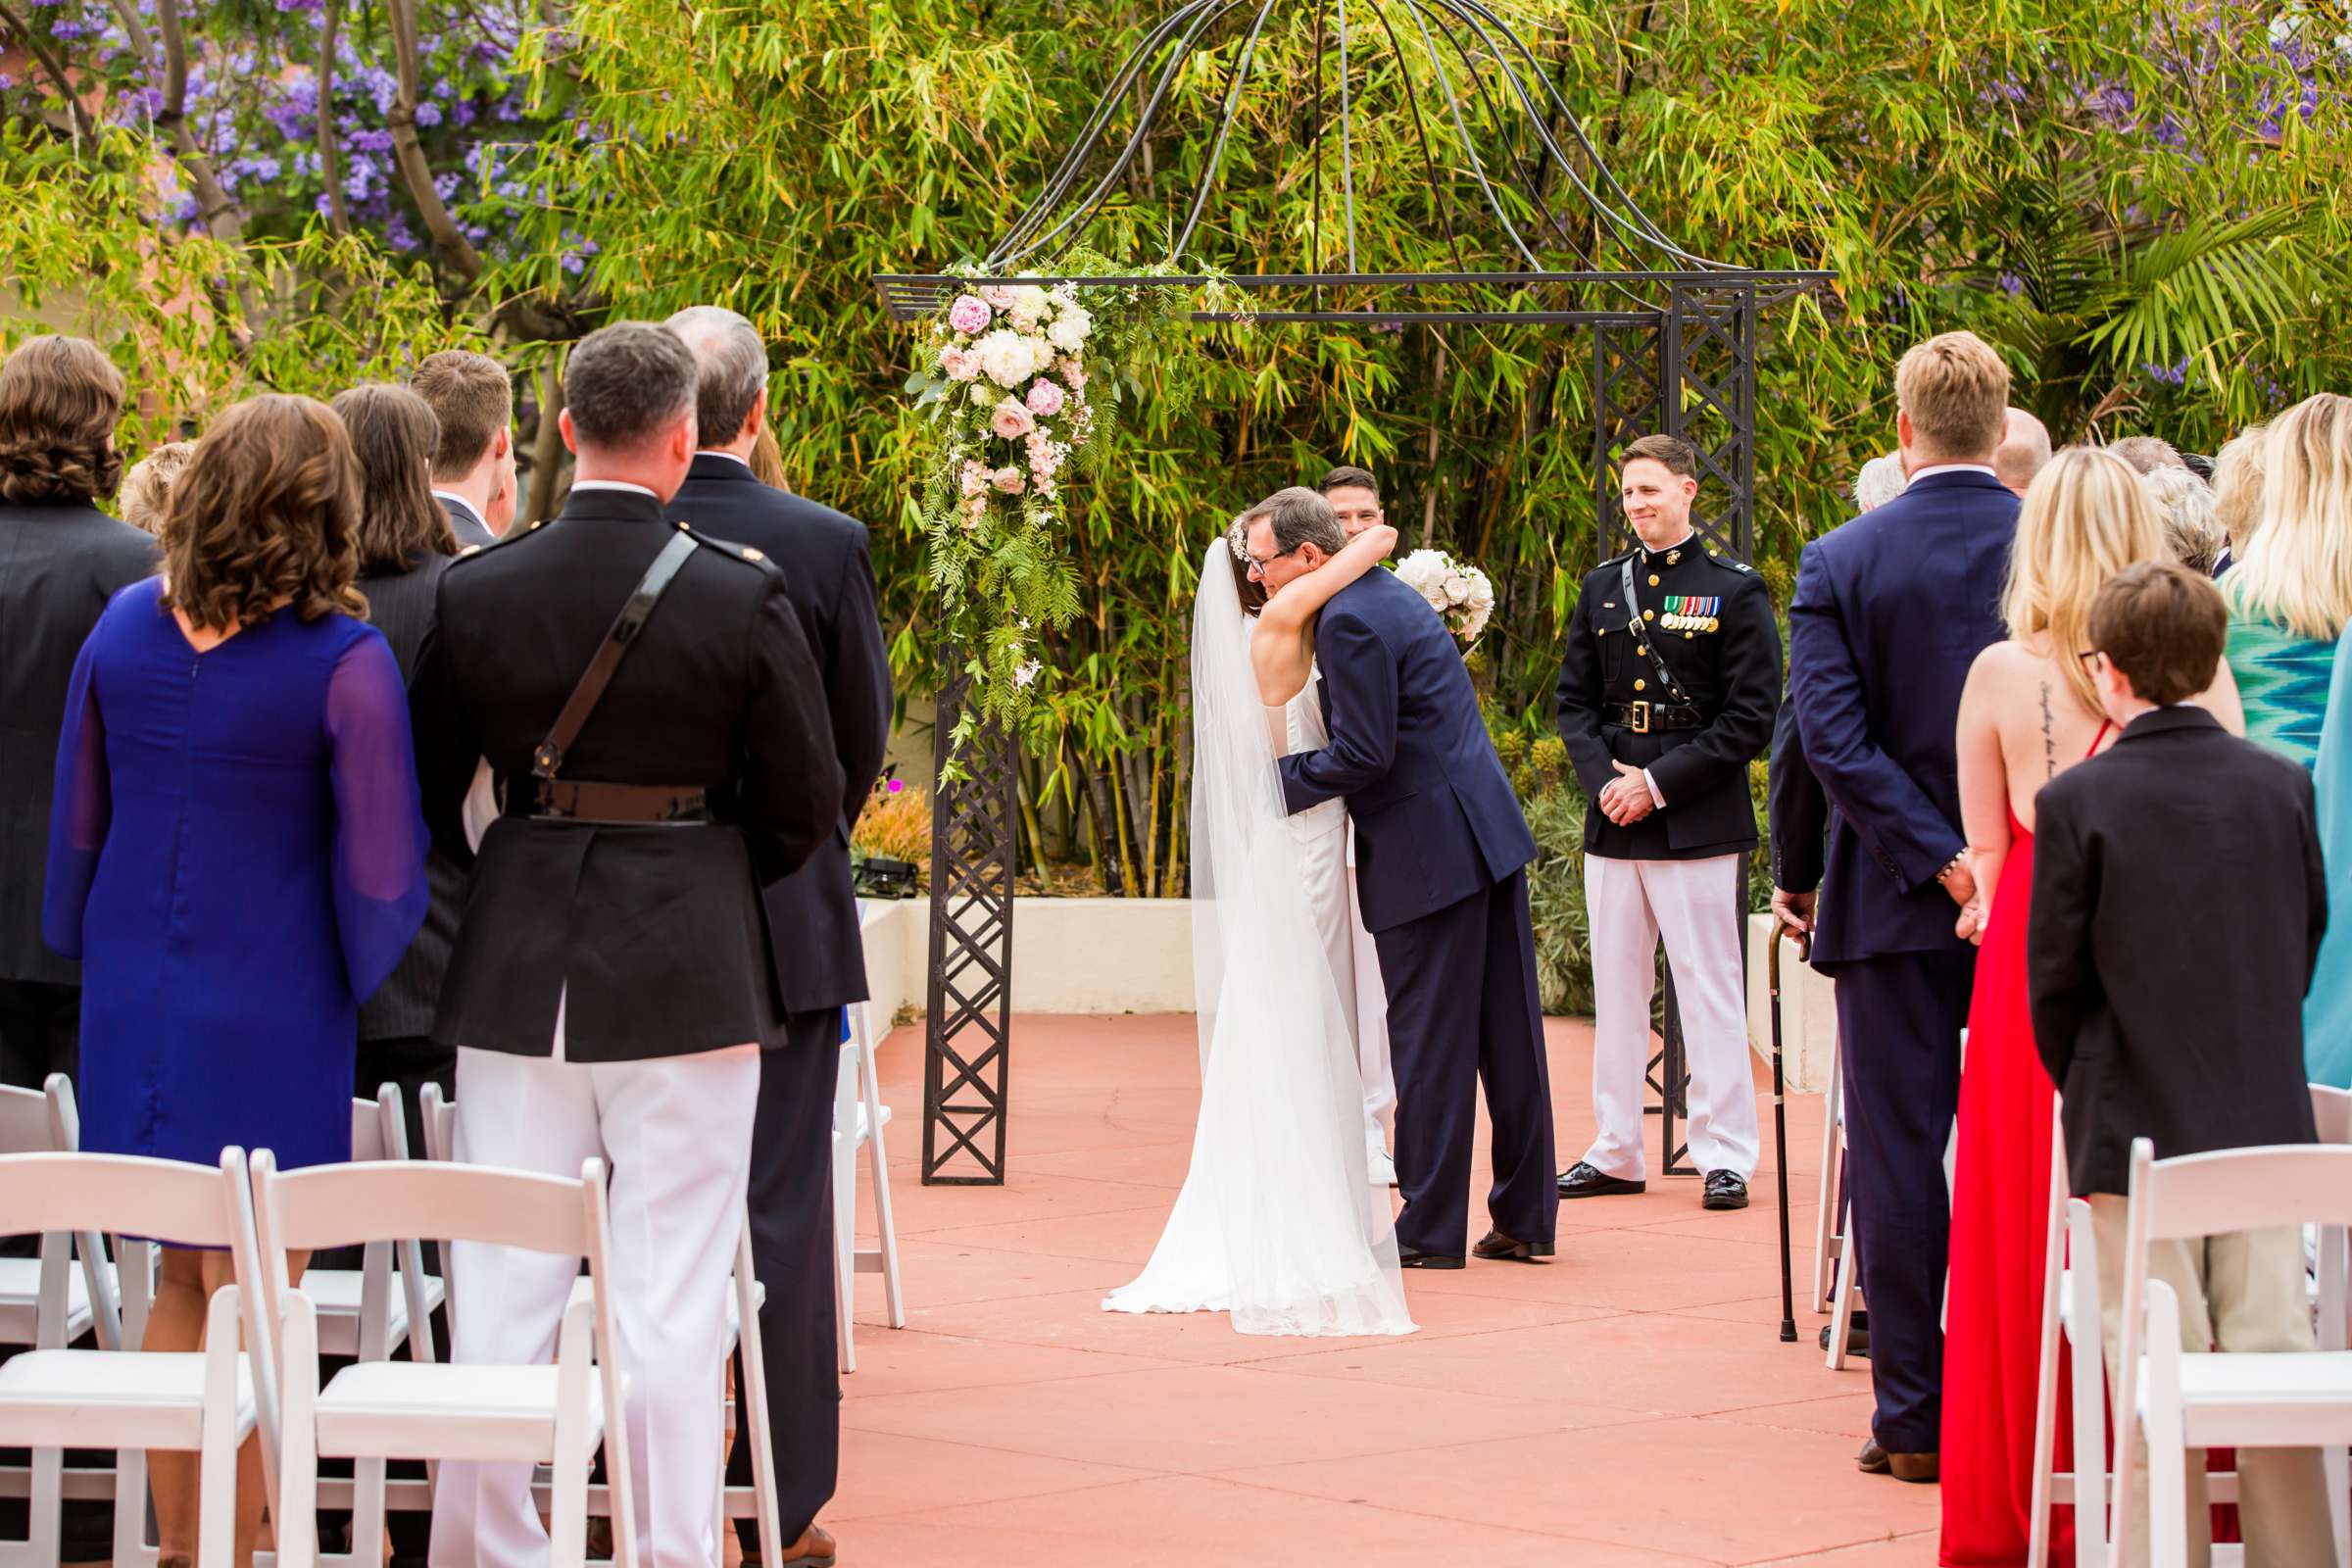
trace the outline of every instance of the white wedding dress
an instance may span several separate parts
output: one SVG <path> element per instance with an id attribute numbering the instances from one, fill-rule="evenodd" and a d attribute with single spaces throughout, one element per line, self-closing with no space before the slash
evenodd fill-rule
<path id="1" fill-rule="evenodd" d="M 1290 751 L 1322 744 L 1325 732 L 1312 685 L 1282 711 L 1262 707 L 1249 658 L 1249 634 L 1219 539 L 1203 565 L 1192 644 L 1195 758 L 1192 814 L 1196 986 L 1203 1082 L 1188 1176 L 1150 1262 L 1139 1277 L 1103 1299 L 1105 1310 L 1136 1312 L 1228 1311 L 1238 1333 L 1312 1336 L 1396 1335 L 1413 1332 L 1401 1286 L 1389 1195 L 1367 1181 L 1362 1090 L 1349 1012 L 1333 975 L 1318 900 L 1347 910 L 1344 806 L 1336 802 L 1289 818 L 1275 765 L 1277 728 Z"/>

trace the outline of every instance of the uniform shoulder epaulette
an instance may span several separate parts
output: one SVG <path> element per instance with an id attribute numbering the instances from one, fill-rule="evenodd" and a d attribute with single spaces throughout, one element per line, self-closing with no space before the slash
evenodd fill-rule
<path id="1" fill-rule="evenodd" d="M 674 525 L 698 544 L 718 555 L 780 575 L 782 569 L 761 551 L 717 539 L 702 532 L 684 521 L 675 521 Z"/>
<path id="2" fill-rule="evenodd" d="M 1630 549 L 1615 556 L 1607 558 L 1600 562 L 1595 570 L 1613 568 L 1636 554 L 1635 550 Z"/>
<path id="3" fill-rule="evenodd" d="M 1721 567 L 1744 574 L 1754 575 L 1754 568 L 1734 557 L 1709 550 L 1705 552 L 1707 561 Z"/>
<path id="4" fill-rule="evenodd" d="M 492 552 L 512 546 L 541 530 L 547 519 L 540 519 L 520 527 L 514 527 L 487 545 L 470 545 L 462 549 L 452 561 L 453 566 L 465 564 Z"/>

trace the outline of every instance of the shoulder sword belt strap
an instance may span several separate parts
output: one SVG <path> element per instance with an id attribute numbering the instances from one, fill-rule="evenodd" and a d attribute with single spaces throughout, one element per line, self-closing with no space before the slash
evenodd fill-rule
<path id="1" fill-rule="evenodd" d="M 1643 617 L 1637 591 L 1634 559 L 1637 551 L 1621 559 L 1620 582 L 1630 619 L 1629 630 L 1664 692 L 1669 693 L 1678 704 L 1689 702 L 1683 689 L 1659 654 L 1657 641 Z M 1646 733 L 1650 727 L 1649 718 L 1650 703 L 1635 703 L 1632 707 L 1636 720 L 1632 726 L 1637 732 Z"/>
<path id="2" fill-rule="evenodd" d="M 699 547 L 692 535 L 681 528 L 671 534 L 622 607 L 547 735 L 533 752 L 534 803 L 529 814 L 536 817 L 632 822 L 707 820 L 709 814 L 702 790 L 660 785 L 643 786 L 557 781 L 566 753 L 598 706 L 615 672 L 687 558 Z"/>

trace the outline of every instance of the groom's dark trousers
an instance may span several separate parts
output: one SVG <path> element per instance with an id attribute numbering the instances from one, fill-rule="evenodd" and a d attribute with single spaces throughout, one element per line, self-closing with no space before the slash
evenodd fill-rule
<path id="1" fill-rule="evenodd" d="M 834 1493 L 838 1469 L 839 1412 L 831 1183 L 832 1102 L 841 1049 L 841 1007 L 869 997 L 849 857 L 849 831 L 884 760 L 892 707 L 889 663 L 878 619 L 866 531 L 858 521 L 811 501 L 759 483 L 747 466 L 729 456 L 700 453 L 667 513 L 728 542 L 756 547 L 784 572 L 788 594 L 822 672 L 845 796 L 837 832 L 799 871 L 764 890 L 763 905 L 785 1021 L 783 1041 L 764 1053 L 754 1123 L 749 1192 L 755 1270 L 766 1296 L 760 1315 L 783 1546 L 800 1537 Z M 748 1485 L 752 1475 L 745 1431 L 739 1423 L 730 1455 L 729 1482 Z M 747 1547 L 754 1543 L 755 1522 L 743 1520 L 738 1531 Z"/>
<path id="2" fill-rule="evenodd" d="M 1789 767 L 1809 766 L 1831 808 L 1825 858 L 1813 842 L 1776 846 L 1777 881 L 1795 893 L 1821 878 L 1811 962 L 1834 979 L 1840 1035 L 1856 1274 L 1869 1306 L 1875 1440 L 1890 1453 L 1938 1451 L 1942 1386 L 1941 1307 L 1950 1230 L 1942 1159 L 1957 1105 L 1961 1033 L 1968 1019 L 1976 951 L 1953 933 L 1958 907 L 1936 878 L 1963 847 L 1954 740 L 1960 694 L 1975 656 L 2004 635 L 1998 610 L 2019 503 L 1986 469 L 1950 469 L 1917 476 L 1905 493 L 1805 547 L 1790 612 L 1789 701 L 1795 723 L 1775 748 L 1775 830 L 1818 822 Z"/>
<path id="3" fill-rule="evenodd" d="M 1467 1250 L 1467 1200 L 1478 1082 L 1483 1078 L 1493 1131 L 1490 1216 L 1516 1241 L 1552 1244 L 1557 1199 L 1550 1103 L 1524 870 L 1536 848 L 1487 732 L 1458 647 L 1429 605 L 1388 571 L 1374 570 L 1335 595 L 1319 616 L 1316 636 L 1328 747 L 1280 760 L 1287 806 L 1294 812 L 1345 795 L 1355 829 L 1360 908 L 1381 956 L 1398 1095 L 1396 1158 L 1404 1204 L 1396 1229 L 1401 1247 L 1457 1258 Z"/>

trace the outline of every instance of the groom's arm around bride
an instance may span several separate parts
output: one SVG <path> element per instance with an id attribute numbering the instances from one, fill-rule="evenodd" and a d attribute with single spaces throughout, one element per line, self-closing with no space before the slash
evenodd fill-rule
<path id="1" fill-rule="evenodd" d="M 1438 614 L 1391 572 L 1374 570 L 1333 597 L 1316 623 L 1316 653 L 1329 745 L 1280 760 L 1286 803 L 1293 813 L 1345 795 L 1355 825 L 1362 916 L 1381 954 L 1398 1092 L 1396 1160 L 1405 1203 L 1396 1225 L 1401 1259 L 1411 1266 L 1460 1267 L 1465 1252 L 1477 1080 L 1484 1080 L 1493 1132 L 1492 1234 L 1478 1247 L 1482 1257 L 1549 1256 L 1556 1219 L 1551 1110 L 1525 877 L 1536 847 L 1485 727 L 1460 652 Z M 1250 550 L 1272 592 L 1318 566 L 1345 543 L 1335 516 L 1321 496 L 1298 487 L 1273 496 L 1250 516 Z"/>

